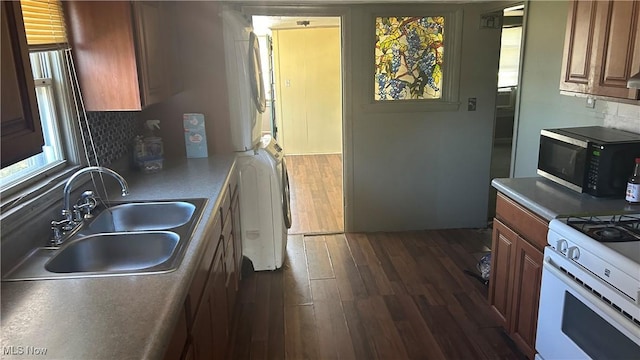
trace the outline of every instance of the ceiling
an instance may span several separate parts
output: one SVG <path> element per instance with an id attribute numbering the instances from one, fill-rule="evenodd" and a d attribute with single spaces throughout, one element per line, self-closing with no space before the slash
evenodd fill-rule
<path id="1" fill-rule="evenodd" d="M 253 25 L 254 31 L 257 35 L 261 35 L 269 33 L 269 29 L 289 29 L 298 28 L 329 27 L 335 27 L 340 25 L 340 17 L 302 17 L 280 16 L 253 16 Z M 305 21 L 306 25 L 297 23 Z"/>
<path id="2" fill-rule="evenodd" d="M 253 24 L 254 32 L 258 35 L 269 34 L 271 29 L 286 29 L 303 28 L 326 27 L 334 27 L 340 25 L 340 17 L 303 17 L 281 16 L 253 16 Z M 513 7 L 505 9 L 504 15 L 505 17 L 505 26 L 522 26 L 523 5 L 518 5 Z M 323 3 L 337 2 L 342 4 L 347 3 L 371 3 L 392 2 L 388 0 L 337 1 L 325 0 Z M 319 2 L 313 0 L 296 0 L 296 3 L 308 3 Z M 399 2 L 407 3 L 413 1 L 399 0 L 395 2 Z M 468 1 L 441 1 L 444 2 L 470 2 Z M 271 2 L 268 0 L 260 0 L 261 3 Z M 253 2 L 244 0 L 243 2 Z M 279 1 L 273 0 L 274 3 Z M 419 1 L 424 3 L 424 0 Z M 418 0 L 412 2 L 418 2 Z"/>

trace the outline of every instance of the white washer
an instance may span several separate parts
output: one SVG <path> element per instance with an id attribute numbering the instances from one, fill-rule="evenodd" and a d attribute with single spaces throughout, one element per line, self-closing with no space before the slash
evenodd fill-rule
<path id="1" fill-rule="evenodd" d="M 261 127 L 257 120 L 265 108 L 264 87 L 260 70 L 259 44 L 248 20 L 240 12 L 224 10 L 222 14 L 224 26 L 225 54 L 230 111 L 232 144 L 237 154 L 240 192 L 240 214 L 243 255 L 251 260 L 255 271 L 279 269 L 282 265 L 285 257 L 288 228 L 292 225 L 289 207 L 289 192 L 288 177 L 282 149 L 270 136 L 260 137 Z"/>
<path id="2" fill-rule="evenodd" d="M 255 271 L 280 269 L 284 261 L 288 229 L 291 225 L 291 218 L 289 204 L 289 191 L 288 176 L 282 150 L 268 135 L 262 138 L 260 146 L 255 152 L 239 154 L 238 158 L 242 238 L 243 248 L 243 255 L 251 260 Z"/>

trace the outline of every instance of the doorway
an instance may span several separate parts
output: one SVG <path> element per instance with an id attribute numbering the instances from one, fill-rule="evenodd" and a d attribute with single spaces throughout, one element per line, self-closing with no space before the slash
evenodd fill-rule
<path id="1" fill-rule="evenodd" d="M 262 117 L 263 133 L 271 134 L 283 148 L 289 173 L 292 220 L 291 234 L 311 234 L 344 232 L 342 137 L 342 54 L 340 17 L 322 16 L 270 16 L 253 16 L 253 27 L 261 43 L 263 73 L 267 98 L 267 110 Z"/>
<path id="2" fill-rule="evenodd" d="M 508 178 L 510 174 L 514 128 L 516 116 L 516 101 L 518 97 L 522 49 L 524 45 L 523 28 L 523 23 L 525 8 L 523 3 L 503 9 L 502 13 L 503 17 L 502 26 L 500 57 L 498 76 L 498 85 L 496 93 L 496 108 L 490 172 L 491 179 L 498 178 Z M 491 221 L 495 215 L 495 210 L 497 191 L 491 186 L 488 213 L 488 220 Z"/>

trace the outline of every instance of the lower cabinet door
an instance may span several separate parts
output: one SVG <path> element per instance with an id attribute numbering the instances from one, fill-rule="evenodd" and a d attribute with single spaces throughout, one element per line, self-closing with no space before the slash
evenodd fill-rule
<path id="1" fill-rule="evenodd" d="M 515 269 L 513 299 L 511 313 L 511 322 L 510 326 L 511 336 L 521 350 L 532 360 L 535 355 L 535 344 L 540 290 L 542 273 L 543 253 L 531 245 L 524 238 L 519 238 L 516 246 Z"/>
<path id="2" fill-rule="evenodd" d="M 213 359 L 214 355 L 213 333 L 211 311 L 210 297 L 204 297 L 198 311 L 195 316 L 192 328 L 192 343 L 193 347 L 192 352 L 193 358 L 198 360 Z"/>
<path id="3" fill-rule="evenodd" d="M 223 359 L 226 355 L 228 336 L 228 315 L 226 287 L 226 278 L 224 258 L 224 241 L 220 241 L 214 260 L 212 267 L 212 285 L 210 294 L 211 298 L 211 320 L 213 327 L 213 350 L 215 359 Z"/>
<path id="4" fill-rule="evenodd" d="M 494 219 L 491 267 L 489 286 L 489 302 L 496 318 L 505 329 L 509 330 L 509 313 L 511 308 L 512 294 L 512 286 L 514 274 L 514 261 L 516 246 L 518 239 L 518 235 L 513 231 L 497 219 Z"/>
<path id="5" fill-rule="evenodd" d="M 183 353 L 186 345 L 188 341 L 188 332 L 185 307 L 183 307 L 178 323 L 175 328 L 167 350 L 165 354 L 164 360 L 178 360 L 182 359 Z"/>
<path id="6" fill-rule="evenodd" d="M 237 281 L 238 280 L 239 282 L 242 278 L 241 270 L 242 272 L 242 249 L 241 226 L 240 217 L 239 198 L 239 194 L 237 190 L 236 190 L 231 203 L 232 229 L 234 251 Z"/>

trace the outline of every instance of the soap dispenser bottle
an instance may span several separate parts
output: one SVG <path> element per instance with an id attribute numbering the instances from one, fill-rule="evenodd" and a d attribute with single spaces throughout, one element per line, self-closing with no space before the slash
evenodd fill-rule
<path id="1" fill-rule="evenodd" d="M 160 120 L 147 120 L 145 123 L 145 135 L 142 140 L 143 146 L 143 156 L 138 166 L 145 172 L 155 172 L 161 170 L 163 167 L 163 145 L 162 138 L 155 135 L 154 131 L 160 129 Z"/>

